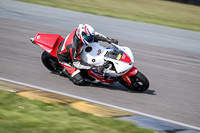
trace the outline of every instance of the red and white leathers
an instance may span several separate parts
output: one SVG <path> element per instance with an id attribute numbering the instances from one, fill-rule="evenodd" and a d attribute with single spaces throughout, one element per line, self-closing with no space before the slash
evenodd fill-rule
<path id="1" fill-rule="evenodd" d="M 92 66 L 91 66 L 82 60 L 81 61 L 80 54 L 85 44 L 79 38 L 76 33 L 77 31 L 77 29 L 76 29 L 66 37 L 64 41 L 60 43 L 58 49 L 57 54 L 59 62 L 60 62 L 67 72 L 74 84 L 79 84 L 77 85 L 83 84 L 84 80 L 83 76 L 80 74 L 80 70 L 78 69 L 91 69 Z M 107 37 L 97 32 L 95 32 L 94 39 L 93 41 L 97 42 L 98 41 L 102 41 L 109 42 L 107 43 L 113 42 L 114 39 L 110 39 Z"/>

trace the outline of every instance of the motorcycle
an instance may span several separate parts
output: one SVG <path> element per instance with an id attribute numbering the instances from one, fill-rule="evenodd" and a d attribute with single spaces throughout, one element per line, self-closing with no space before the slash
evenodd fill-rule
<path id="1" fill-rule="evenodd" d="M 118 82 L 130 90 L 135 90 L 133 91 L 141 92 L 146 91 L 149 87 L 149 82 L 147 78 L 135 67 L 134 66 L 134 57 L 132 52 L 129 47 L 124 46 L 120 46 L 113 43 L 111 43 L 111 47 L 106 48 L 100 44 L 96 42 L 92 42 L 90 45 L 84 46 L 81 55 L 80 55 L 82 60 L 89 64 L 93 66 L 103 66 L 104 70 L 100 73 L 94 70 L 81 70 L 81 74 L 84 75 L 85 79 L 89 80 L 91 82 L 97 82 L 101 83 L 103 82 L 111 84 L 115 82 Z M 33 43 L 41 47 L 44 51 L 41 56 L 41 59 L 45 67 L 53 73 L 57 74 L 61 74 L 63 69 L 62 65 L 58 62 L 57 55 L 57 51 L 59 44 L 65 39 L 61 36 L 56 34 L 41 33 L 37 33 L 34 37 L 30 39 L 32 43 Z"/>

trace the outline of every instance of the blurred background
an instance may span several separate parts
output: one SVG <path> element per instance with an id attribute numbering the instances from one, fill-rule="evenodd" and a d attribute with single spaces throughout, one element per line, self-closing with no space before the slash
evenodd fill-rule
<path id="1" fill-rule="evenodd" d="M 200 35 L 200 11 L 199 0 L 182 1 L 150 0 L 16 0 L 0 0 L 0 73 L 0 77 L 25 83 L 85 98 L 133 110 L 191 125 L 199 127 L 200 119 Z M 119 40 L 119 45 L 130 47 L 133 52 L 135 59 L 135 66 L 150 80 L 150 89 L 143 93 L 130 92 L 124 87 L 118 83 L 110 85 L 103 85 L 102 87 L 94 86 L 75 86 L 71 81 L 64 77 L 52 74 L 44 67 L 40 59 L 43 51 L 40 47 L 32 44 L 29 39 L 37 33 L 49 33 L 58 34 L 65 38 L 70 33 L 77 28 L 79 23 L 87 23 L 94 27 L 96 31 L 108 36 Z M 21 112 L 20 116 L 30 111 L 26 110 L 22 111 L 20 109 L 15 110 L 14 107 L 18 108 L 20 102 L 8 107 L 4 96 L 0 103 L 0 106 L 5 108 L 0 108 L 0 127 L 3 127 L 6 131 L 12 126 L 13 132 L 26 131 L 41 124 L 41 120 L 38 114 L 32 119 L 23 118 L 19 120 L 11 121 Z M 72 131 L 66 126 L 67 122 L 62 120 L 63 127 L 57 123 L 56 118 L 60 120 L 62 116 L 48 120 L 45 118 L 42 119 L 45 128 L 41 127 L 40 130 L 45 132 L 49 127 L 53 127 L 52 131 L 58 130 L 52 126 L 56 123 L 60 128 L 64 127 L 63 131 Z M 79 120 L 79 116 L 84 119 L 84 113 L 75 117 L 76 121 L 70 125 L 74 125 Z M 91 128 L 84 127 L 85 130 L 90 129 L 93 133 L 95 130 L 91 124 Z M 21 128 L 16 128 L 16 123 L 22 124 Z M 45 124 L 49 121 L 55 120 L 51 125 Z M 41 109 L 42 104 L 39 109 L 47 111 L 46 107 Z M 17 111 L 16 115 L 12 115 L 12 111 Z M 28 124 L 30 129 L 22 126 Z M 99 121 L 93 119 L 92 124 Z M 33 112 L 25 116 L 30 116 L 34 114 Z M 95 127 L 103 127 L 103 125 L 99 126 L 95 124 Z M 104 127 L 101 131 L 107 132 Z M 78 131 L 79 127 L 74 128 Z M 85 121 L 80 123 L 81 126 Z M 13 104 L 10 100 L 9 104 Z M 35 129 L 29 131 L 34 132 Z"/>
<path id="2" fill-rule="evenodd" d="M 83 0 L 85 1 L 79 0 L 24 0 L 20 0 L 23 1 L 28 2 L 45 5 L 55 7 L 77 11 L 89 13 L 106 16 L 118 18 L 131 20 L 150 23 L 168 26 L 186 29 L 200 31 L 200 20 L 199 13 L 200 15 L 200 10 L 199 6 L 195 6 L 189 5 L 188 4 L 198 5 L 200 3 L 199 0 L 170 0 L 174 2 L 169 2 L 165 0 L 123 0 L 125 1 L 119 0 Z M 180 4 L 180 3 L 184 3 L 185 4 Z"/>
<path id="3" fill-rule="evenodd" d="M 187 4 L 198 5 L 199 7 L 200 3 L 200 0 L 167 0 L 169 1 L 178 2 Z"/>

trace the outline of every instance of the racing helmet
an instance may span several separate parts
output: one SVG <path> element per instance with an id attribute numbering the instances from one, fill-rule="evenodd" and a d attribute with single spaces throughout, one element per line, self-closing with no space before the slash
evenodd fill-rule
<path id="1" fill-rule="evenodd" d="M 77 29 L 76 34 L 81 41 L 86 45 L 87 45 L 92 42 L 94 41 L 94 39 L 95 31 L 93 27 L 87 24 L 79 24 L 79 27 Z"/>

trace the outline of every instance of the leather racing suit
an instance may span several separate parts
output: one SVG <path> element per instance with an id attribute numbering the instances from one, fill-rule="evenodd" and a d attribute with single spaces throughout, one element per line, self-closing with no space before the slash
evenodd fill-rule
<path id="1" fill-rule="evenodd" d="M 64 67 L 63 72 L 66 75 L 71 79 L 74 84 L 79 85 L 83 84 L 84 82 L 84 77 L 80 74 L 80 70 L 78 69 L 91 69 L 92 66 L 81 60 L 80 55 L 84 44 L 82 42 L 77 36 L 76 33 L 77 29 L 76 29 L 66 37 L 65 40 L 60 43 L 58 47 L 57 55 L 59 63 Z M 94 42 L 102 41 L 110 43 L 113 42 L 113 43 L 117 43 L 119 42 L 115 39 L 111 39 L 107 37 L 100 33 L 96 32 L 95 31 Z"/>

